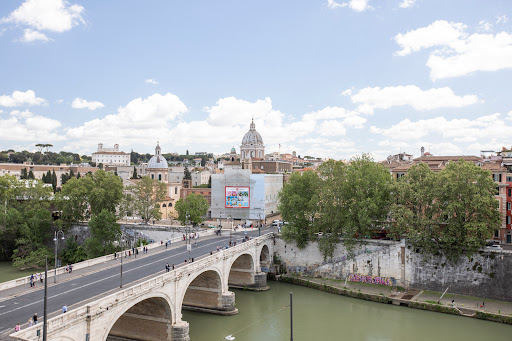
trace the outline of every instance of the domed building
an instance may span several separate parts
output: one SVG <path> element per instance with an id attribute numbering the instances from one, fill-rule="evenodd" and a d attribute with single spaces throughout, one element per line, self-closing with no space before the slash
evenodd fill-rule
<path id="1" fill-rule="evenodd" d="M 254 121 L 253 119 L 250 125 L 250 130 L 243 136 L 242 143 L 240 147 L 240 154 L 242 160 L 256 158 L 264 158 L 264 149 L 265 149 L 262 136 L 256 131 Z"/>
<path id="2" fill-rule="evenodd" d="M 161 149 L 157 141 L 157 145 L 155 149 L 155 154 L 149 161 L 147 165 L 147 169 L 146 171 L 148 176 L 152 179 L 160 180 L 161 181 L 168 182 L 168 178 L 169 168 L 167 161 L 161 154 Z"/>

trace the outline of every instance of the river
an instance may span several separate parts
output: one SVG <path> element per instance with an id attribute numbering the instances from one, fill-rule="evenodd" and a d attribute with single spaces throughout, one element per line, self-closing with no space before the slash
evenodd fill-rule
<path id="1" fill-rule="evenodd" d="M 227 335 L 233 334 L 237 341 L 281 341 L 290 340 L 290 311 L 288 307 L 289 301 L 289 293 L 293 291 L 294 341 L 325 341 L 336 340 L 359 341 L 435 341 L 510 340 L 512 333 L 512 326 L 491 322 L 439 313 L 431 312 L 355 299 L 323 292 L 312 289 L 284 283 L 270 282 L 271 290 L 264 292 L 258 292 L 235 290 L 236 303 L 239 313 L 233 316 L 220 316 L 187 311 L 183 311 L 183 320 L 189 322 L 191 341 L 223 341 Z"/>

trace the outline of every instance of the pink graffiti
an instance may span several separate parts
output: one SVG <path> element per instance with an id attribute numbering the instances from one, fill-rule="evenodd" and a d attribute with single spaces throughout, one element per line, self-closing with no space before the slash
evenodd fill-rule
<path id="1" fill-rule="evenodd" d="M 388 286 L 392 286 L 392 282 L 390 278 L 377 276 L 369 276 L 353 274 L 349 274 L 348 281 L 353 282 L 359 282 L 371 284 L 375 284 Z"/>

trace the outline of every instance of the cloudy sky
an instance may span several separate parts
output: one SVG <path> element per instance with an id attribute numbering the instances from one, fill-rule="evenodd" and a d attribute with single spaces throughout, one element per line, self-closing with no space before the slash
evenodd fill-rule
<path id="1" fill-rule="evenodd" d="M 36 143 L 52 143 L 55 151 L 64 150 L 91 154 L 100 141 L 107 146 L 119 143 L 123 151 L 153 152 L 158 139 L 164 152 L 204 151 L 222 153 L 239 144 L 253 117 L 266 145 L 266 151 L 296 152 L 301 155 L 347 159 L 358 153 L 371 152 L 377 160 L 402 151 L 418 156 L 421 146 L 435 155 L 479 155 L 481 150 L 495 150 L 511 145 L 512 117 L 512 0 L 297 0 L 223 1 L 35 0 L 17 1 L 0 1 L 0 149 L 35 150 Z"/>

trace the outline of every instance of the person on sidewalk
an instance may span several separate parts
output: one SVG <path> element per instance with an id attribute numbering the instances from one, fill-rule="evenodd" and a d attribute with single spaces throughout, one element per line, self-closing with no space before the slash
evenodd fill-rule
<path id="1" fill-rule="evenodd" d="M 66 313 L 67 311 L 67 307 L 65 304 L 62 308 L 62 313 Z"/>
<path id="2" fill-rule="evenodd" d="M 18 323 L 15 327 L 15 332 L 17 332 L 21 330 L 21 326 L 19 322 Z"/>
<path id="3" fill-rule="evenodd" d="M 33 323 L 36 324 L 37 324 L 38 318 L 37 313 L 34 314 L 32 320 L 33 318 Z"/>
<path id="4" fill-rule="evenodd" d="M 31 327 L 33 324 L 32 318 L 31 320 L 29 317 L 28 322 L 28 327 Z"/>

